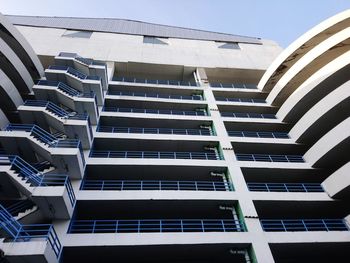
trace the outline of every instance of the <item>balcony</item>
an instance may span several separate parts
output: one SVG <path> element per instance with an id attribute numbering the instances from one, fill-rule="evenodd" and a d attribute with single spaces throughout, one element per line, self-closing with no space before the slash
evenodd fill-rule
<path id="1" fill-rule="evenodd" d="M 97 125 L 98 116 L 99 112 L 97 106 L 96 95 L 93 93 L 82 93 L 61 82 L 43 80 L 39 80 L 33 87 L 36 99 L 45 101 L 49 100 L 53 103 L 57 105 L 61 104 L 71 109 L 79 114 L 88 114 L 90 118 L 92 124 Z"/>
<path id="2" fill-rule="evenodd" d="M 257 86 L 254 84 L 235 83 L 225 83 L 211 82 L 209 83 L 210 87 L 215 88 L 221 88 L 238 89 L 257 89 Z"/>
<path id="3" fill-rule="evenodd" d="M 313 183 L 247 183 L 247 184 L 249 191 L 268 192 L 306 192 L 310 193 L 317 192 L 324 192 L 324 191 L 323 187 L 319 184 Z"/>
<path id="4" fill-rule="evenodd" d="M 265 103 L 267 102 L 263 99 L 246 98 L 236 98 L 220 97 L 216 97 L 216 101 L 225 102 L 233 102 L 250 103 Z"/>
<path id="5" fill-rule="evenodd" d="M 68 219 L 72 214 L 76 199 L 69 177 L 63 174 L 58 174 L 48 173 L 44 174 L 40 172 L 28 163 L 18 156 L 4 155 L 0 157 L 0 166 L 1 172 L 6 174 L 13 182 L 23 195 L 30 196 L 35 203 L 40 209 L 45 217 L 49 218 L 64 219 Z"/>
<path id="6" fill-rule="evenodd" d="M 39 127 L 35 125 L 13 124 L 9 124 L 4 131 L 0 131 L 0 138 L 6 153 L 11 154 L 20 154 L 32 162 L 36 162 L 38 157 L 36 156 L 38 155 L 42 158 L 53 164 L 59 172 L 65 172 L 69 174 L 71 178 L 81 178 L 82 176 L 85 165 L 85 160 L 80 141 L 75 139 L 59 139 Z M 33 156 L 33 152 L 37 154 Z"/>
<path id="7" fill-rule="evenodd" d="M 107 95 L 118 96 L 130 96 L 134 97 L 153 98 L 165 99 L 180 100 L 203 100 L 203 97 L 200 95 L 192 94 L 194 95 L 174 95 L 170 94 L 154 93 L 131 92 L 125 91 L 115 91 L 109 90 L 107 93 Z"/>
<path id="8" fill-rule="evenodd" d="M 264 162 L 280 162 L 299 163 L 304 163 L 305 161 L 301 155 L 279 155 L 259 154 L 236 154 L 236 157 L 237 161 L 245 161 Z"/>
<path id="9" fill-rule="evenodd" d="M 234 189 L 230 183 L 222 181 L 223 182 L 213 181 L 170 181 L 166 180 L 160 181 L 142 180 L 83 180 L 81 185 L 80 190 L 88 190 L 111 191 L 109 190 L 118 191 L 136 190 L 141 191 L 151 190 L 162 191 L 172 190 L 179 191 L 231 191 Z"/>
<path id="10" fill-rule="evenodd" d="M 265 138 L 284 139 L 288 139 L 290 138 L 288 133 L 284 132 L 266 132 L 248 131 L 227 131 L 228 135 L 232 137 L 237 137 L 256 138 Z"/>
<path id="11" fill-rule="evenodd" d="M 61 132 L 65 134 L 70 138 L 74 139 L 79 138 L 82 144 L 83 149 L 89 149 L 91 145 L 92 137 L 92 130 L 89 119 L 88 115 L 84 114 L 78 114 L 74 112 L 69 112 L 61 108 L 55 104 L 51 102 L 47 101 L 33 100 L 27 100 L 24 104 L 18 108 L 21 119 L 23 123 L 34 123 L 48 131 L 53 129 L 54 130 Z"/>
<path id="12" fill-rule="evenodd" d="M 68 233 L 73 234 L 88 233 L 92 234 L 97 233 L 146 233 L 187 232 L 242 232 L 246 231 L 244 223 L 236 216 L 234 203 L 227 203 L 227 207 L 218 201 L 211 201 L 205 202 L 201 200 L 191 201 L 181 201 L 181 206 L 178 200 L 131 200 L 125 200 L 117 202 L 104 200 L 91 203 L 90 201 L 79 201 L 76 212 L 76 219 L 72 220 L 69 228 Z M 114 204 L 114 211 L 107 211 L 107 206 Z M 147 206 L 142 208 L 143 204 Z"/>
<path id="13" fill-rule="evenodd" d="M 3 232 L 6 236 L 6 239 L 0 242 L 0 248 L 4 253 L 8 262 L 20 262 L 24 260 L 31 263 L 40 262 L 49 262 L 47 263 L 59 262 L 60 256 L 61 256 L 62 246 L 54 228 L 51 224 L 36 224 L 24 225 L 19 223 L 4 207 L 0 205 L 0 220 Z"/>
<path id="14" fill-rule="evenodd" d="M 289 232 L 304 231 L 308 232 L 313 231 L 349 231 L 349 228 L 346 223 L 344 219 L 284 219 L 282 220 L 260 220 L 262 226 L 264 231 L 269 232 Z"/>
<path id="15" fill-rule="evenodd" d="M 173 115 L 202 116 L 208 116 L 208 114 L 205 109 L 200 109 L 193 111 L 183 110 L 185 111 L 177 110 L 168 110 L 148 109 L 144 109 L 128 108 L 124 108 L 112 107 L 104 106 L 102 110 L 108 112 L 128 113 L 132 113 L 153 114 L 160 114 Z"/>
<path id="16" fill-rule="evenodd" d="M 141 84 L 160 85 L 182 86 L 186 86 L 195 87 L 199 85 L 195 82 L 188 81 L 168 80 L 161 80 L 147 79 L 137 78 L 119 77 L 114 77 L 111 81 L 118 82 L 134 83 Z"/>
<path id="17" fill-rule="evenodd" d="M 75 89 L 82 93 L 92 93 L 96 94 L 96 97 L 98 105 L 103 105 L 104 96 L 102 88 L 102 81 L 101 77 L 97 76 L 93 76 L 87 75 L 73 68 L 68 66 L 56 65 L 51 65 L 45 71 L 46 80 L 51 81 L 62 82 Z"/>
<path id="18" fill-rule="evenodd" d="M 267 119 L 276 119 L 276 116 L 273 114 L 267 114 L 257 113 L 253 113 L 231 112 L 221 112 L 221 116 L 224 117 L 242 118 L 250 118 Z"/>
<path id="19" fill-rule="evenodd" d="M 111 151 L 91 150 L 89 157 L 94 158 L 126 158 L 149 159 L 180 159 L 201 160 L 223 160 L 223 157 L 214 152 L 168 152 L 146 151 Z"/>

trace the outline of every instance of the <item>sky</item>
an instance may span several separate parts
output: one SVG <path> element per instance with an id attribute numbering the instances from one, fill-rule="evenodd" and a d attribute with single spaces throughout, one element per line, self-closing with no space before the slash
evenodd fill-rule
<path id="1" fill-rule="evenodd" d="M 325 19 L 342 11 L 350 8 L 350 0 L 0 0 L 0 11 L 4 14 L 50 16 L 86 17 L 113 18 L 121 18 L 168 25 L 192 28 L 269 39 L 273 40 L 285 48 L 302 34 Z"/>

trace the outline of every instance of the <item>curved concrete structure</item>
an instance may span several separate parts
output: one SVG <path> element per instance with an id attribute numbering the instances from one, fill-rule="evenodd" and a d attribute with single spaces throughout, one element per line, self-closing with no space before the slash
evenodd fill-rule
<path id="1" fill-rule="evenodd" d="M 285 100 L 304 82 L 313 74 L 322 67 L 349 50 L 350 40 L 350 28 L 347 28 L 330 37 L 311 50 L 306 54 L 292 66 L 289 69 L 279 80 L 273 88 L 267 98 L 267 102 L 273 105 L 278 106 L 282 105 Z"/>
<path id="2" fill-rule="evenodd" d="M 271 90 L 284 74 L 301 58 L 308 52 L 313 48 L 326 39 L 332 35 L 350 26 L 350 10 L 346 10 L 322 22 L 310 30 L 300 37 L 284 50 L 274 61 L 269 67 L 261 79 L 257 87 L 262 90 L 267 92 Z"/>
<path id="3" fill-rule="evenodd" d="M 27 69 L 31 75 L 33 79 L 36 79 L 44 76 L 44 70 L 42 65 L 38 57 L 35 53 L 33 49 L 27 41 L 17 29 L 9 22 L 7 18 L 0 13 L 0 38 L 4 40 L 9 46 L 11 46 L 14 51 L 20 59 Z"/>

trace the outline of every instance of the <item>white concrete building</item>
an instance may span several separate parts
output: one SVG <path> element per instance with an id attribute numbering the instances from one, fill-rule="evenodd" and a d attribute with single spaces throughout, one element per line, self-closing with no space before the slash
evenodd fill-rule
<path id="1" fill-rule="evenodd" d="M 350 29 L 350 9 L 328 19 L 307 32 L 284 50 L 270 40 L 116 19 L 9 16 L 0 16 L 0 93 L 0 142 L 1 146 L 0 189 L 1 256 L 8 262 L 187 262 L 339 262 L 350 256 L 349 206 L 350 188 L 349 170 L 350 100 Z"/>

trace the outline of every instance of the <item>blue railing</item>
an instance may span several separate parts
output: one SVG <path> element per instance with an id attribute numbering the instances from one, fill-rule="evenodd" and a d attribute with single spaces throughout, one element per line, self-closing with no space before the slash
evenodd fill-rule
<path id="1" fill-rule="evenodd" d="M 271 232 L 275 232 L 280 231 L 284 232 L 305 231 L 350 231 L 347 225 L 343 219 L 284 219 L 282 220 L 260 220 L 262 226 L 264 231 Z"/>
<path id="2" fill-rule="evenodd" d="M 31 200 L 27 199 L 23 200 L 20 200 L 13 204 L 5 208 L 12 216 L 16 216 L 20 213 L 26 211 L 27 209 L 31 209 L 35 205 Z"/>
<path id="3" fill-rule="evenodd" d="M 248 161 L 267 162 L 284 162 L 301 163 L 305 162 L 305 161 L 301 155 L 279 155 L 259 154 L 236 154 L 236 157 L 238 161 Z"/>
<path id="4" fill-rule="evenodd" d="M 271 192 L 324 192 L 324 191 L 323 187 L 319 184 L 315 183 L 247 183 L 248 188 L 250 191 Z"/>
<path id="5" fill-rule="evenodd" d="M 209 136 L 214 135 L 212 131 L 208 129 L 182 129 L 160 128 L 149 128 L 127 127 L 121 127 L 103 126 L 99 126 L 101 125 L 97 126 L 97 132 L 119 133 L 131 133 L 152 134 L 164 134 L 185 135 L 196 135 Z"/>
<path id="6" fill-rule="evenodd" d="M 25 106 L 42 107 L 61 118 L 67 119 L 84 120 L 88 120 L 89 116 L 86 114 L 78 114 L 74 112 L 68 112 L 61 108 L 55 104 L 49 101 L 39 100 L 26 100 L 24 104 Z"/>
<path id="7" fill-rule="evenodd" d="M 144 79 L 133 78 L 121 77 L 115 77 L 111 80 L 114 81 L 116 81 L 132 83 L 151 84 L 162 85 L 166 85 L 185 86 L 197 86 L 199 85 L 195 82 L 186 81 L 168 80 L 162 80 Z"/>
<path id="8" fill-rule="evenodd" d="M 208 160 L 223 160 L 223 158 L 214 152 L 169 152 L 147 151 L 111 151 L 91 150 L 89 156 L 92 158 L 133 158 L 156 159 L 187 159 Z"/>
<path id="9" fill-rule="evenodd" d="M 265 103 L 267 102 L 263 99 L 244 98 L 232 98 L 220 97 L 216 97 L 216 101 L 221 101 L 234 102 L 251 103 Z"/>
<path id="10" fill-rule="evenodd" d="M 190 111 L 172 110 L 168 110 L 148 109 L 142 109 L 128 108 L 108 107 L 104 106 L 102 110 L 106 112 L 110 112 L 139 113 L 158 114 L 180 115 L 202 116 L 207 116 L 207 112 L 203 109 L 196 111 Z"/>
<path id="11" fill-rule="evenodd" d="M 42 80 L 38 80 L 35 85 L 39 85 L 55 87 L 60 90 L 64 92 L 70 96 L 73 97 L 94 98 L 97 97 L 93 91 L 84 93 L 78 91 L 62 82 L 54 81 Z"/>
<path id="12" fill-rule="evenodd" d="M 28 163 L 18 156 L 10 155 L 2 155 L 0 158 L 0 165 L 10 165 L 11 169 L 18 173 L 18 176 L 22 178 L 27 183 L 31 185 L 36 187 L 40 186 L 44 187 L 45 186 L 65 186 L 72 206 L 74 206 L 76 200 L 73 188 L 71 184 L 70 180 L 68 176 L 63 174 L 43 174 L 33 167 Z"/>
<path id="13" fill-rule="evenodd" d="M 68 139 L 62 140 L 57 138 L 40 127 L 36 125 L 16 124 L 10 124 L 4 129 L 7 131 L 22 131 L 29 132 L 31 136 L 35 137 L 36 138 L 45 144 L 46 144 L 50 147 L 57 148 L 81 148 L 81 144 L 80 140 L 76 139 Z"/>
<path id="14" fill-rule="evenodd" d="M 233 187 L 230 183 L 221 181 L 181 181 L 139 180 L 83 180 L 80 189 L 83 190 L 101 190 L 99 191 L 112 190 L 120 191 L 129 190 L 156 190 L 163 191 L 167 190 L 190 191 L 233 191 Z"/>
<path id="15" fill-rule="evenodd" d="M 243 222 L 244 221 L 231 219 L 148 219 L 136 220 L 133 219 L 129 220 L 72 220 L 68 232 L 72 234 L 77 233 L 133 233 L 156 232 L 243 232 L 247 230 Z"/>
<path id="16" fill-rule="evenodd" d="M 269 114 L 251 113 L 243 113 L 225 112 L 221 112 L 221 116 L 223 117 L 227 117 L 244 118 L 254 118 L 271 119 L 276 119 L 276 116 L 273 114 Z"/>
<path id="17" fill-rule="evenodd" d="M 242 84 L 234 83 L 236 84 L 228 83 L 209 83 L 210 87 L 217 88 L 228 88 L 245 89 L 257 89 L 257 86 L 253 84 Z"/>
<path id="18" fill-rule="evenodd" d="M 288 134 L 289 133 L 279 132 L 264 132 L 246 131 L 228 131 L 228 135 L 234 137 L 247 137 L 266 138 L 273 138 L 284 139 L 288 139 L 290 138 Z"/>
<path id="19" fill-rule="evenodd" d="M 67 73 L 72 75 L 82 80 L 96 80 L 100 82 L 101 82 L 101 77 L 97 76 L 89 76 L 84 74 L 77 70 L 73 68 L 68 66 L 56 65 L 51 65 L 47 68 L 53 70 L 61 70 L 67 72 Z"/>
<path id="20" fill-rule="evenodd" d="M 84 58 L 75 53 L 64 52 L 60 52 L 58 56 L 63 57 L 67 57 L 76 59 L 76 60 L 85 64 L 88 66 L 92 65 L 105 66 L 106 66 L 106 64 L 101 62 L 97 62 L 92 59 Z"/>
<path id="21" fill-rule="evenodd" d="M 12 242 L 22 242 L 29 241 L 32 239 L 44 239 L 48 241 L 56 256 L 59 260 L 62 249 L 62 246 L 56 233 L 54 227 L 50 224 L 39 224 L 23 225 L 13 218 L 11 214 L 0 204 L 0 221 L 1 227 L 10 237 Z"/>
<path id="22" fill-rule="evenodd" d="M 117 91 L 113 91 L 109 90 L 107 94 L 110 95 L 129 96 L 143 97 L 150 98 L 155 98 L 170 99 L 189 100 L 203 100 L 202 96 L 200 95 L 177 95 L 161 94 L 147 93 L 135 92 Z"/>

